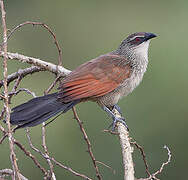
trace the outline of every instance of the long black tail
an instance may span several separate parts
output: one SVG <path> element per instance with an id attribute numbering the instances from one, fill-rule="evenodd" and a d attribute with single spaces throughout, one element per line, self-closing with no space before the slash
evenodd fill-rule
<path id="1" fill-rule="evenodd" d="M 52 94 L 51 94 L 35 98 L 31 100 L 12 109 L 13 111 L 10 116 L 10 123 L 14 125 L 18 125 L 19 126 L 15 129 L 26 127 L 30 127 L 35 126 L 45 121 L 54 116 L 60 112 L 64 113 L 66 112 L 79 102 L 78 100 L 67 103 L 62 103 L 62 102 L 58 100 L 58 93 L 54 93 Z"/>

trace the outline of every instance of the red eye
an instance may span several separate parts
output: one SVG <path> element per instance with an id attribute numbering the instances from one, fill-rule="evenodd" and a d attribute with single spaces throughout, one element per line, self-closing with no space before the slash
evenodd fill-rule
<path id="1" fill-rule="evenodd" d="M 138 38 L 135 38 L 135 41 L 138 42 L 140 41 L 140 38 L 136 37 Z"/>

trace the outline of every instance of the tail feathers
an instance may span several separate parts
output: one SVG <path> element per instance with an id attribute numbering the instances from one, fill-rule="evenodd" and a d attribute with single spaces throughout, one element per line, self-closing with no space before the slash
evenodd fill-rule
<path id="1" fill-rule="evenodd" d="M 74 101 L 67 103 L 62 103 L 62 102 L 58 100 L 58 93 L 55 93 L 51 94 L 35 98 L 31 100 L 12 109 L 13 111 L 10 116 L 10 120 L 11 124 L 16 125 L 18 125 L 19 126 L 15 129 L 26 127 L 30 127 L 35 126 L 45 121 L 54 116 L 60 112 L 66 113 L 64 112 L 66 112 L 79 102 L 79 100 Z"/>

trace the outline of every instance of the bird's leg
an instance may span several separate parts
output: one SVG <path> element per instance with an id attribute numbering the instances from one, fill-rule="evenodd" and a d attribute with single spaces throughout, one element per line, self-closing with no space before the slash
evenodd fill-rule
<path id="1" fill-rule="evenodd" d="M 125 121 L 125 118 L 123 117 L 117 117 L 113 112 L 113 110 L 110 110 L 108 107 L 104 106 L 103 105 L 103 109 L 112 117 L 113 121 L 111 125 L 109 127 L 113 126 L 112 127 L 112 131 L 115 131 L 115 127 L 117 122 L 121 122 L 128 130 L 128 127 Z M 113 109 L 115 109 L 119 112 L 120 111 L 121 113 L 120 108 L 120 107 L 116 105 L 116 106 L 113 107 Z"/>

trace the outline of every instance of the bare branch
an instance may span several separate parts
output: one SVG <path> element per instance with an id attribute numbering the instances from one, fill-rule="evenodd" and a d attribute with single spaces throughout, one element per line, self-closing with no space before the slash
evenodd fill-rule
<path id="1" fill-rule="evenodd" d="M 97 165 L 96 160 L 93 153 L 91 148 L 91 144 L 86 133 L 85 129 L 84 129 L 81 121 L 78 116 L 74 107 L 72 108 L 73 110 L 74 116 L 78 123 L 80 127 L 80 129 L 84 137 L 85 142 L 86 141 L 88 148 L 88 152 L 92 160 L 96 173 L 97 178 L 100 180 L 102 179 L 102 177 L 99 172 L 99 169 Z"/>
<path id="2" fill-rule="evenodd" d="M 5 107 L 3 107 L 2 111 L 1 109 L 0 120 L 4 119 L 3 118 L 5 113 Z M 1 127 L 1 126 L 0 125 L 0 127 Z"/>
<path id="3" fill-rule="evenodd" d="M 64 165 L 57 161 L 52 157 L 50 157 L 42 152 L 34 146 L 31 140 L 31 138 L 29 134 L 29 128 L 26 128 L 26 133 L 30 147 L 35 151 L 40 154 L 43 158 L 47 160 L 48 159 L 52 160 L 55 164 L 64 169 L 72 173 L 73 175 L 81 177 L 84 179 L 88 180 L 92 180 L 92 179 L 83 174 L 81 174 L 75 171 L 71 168 Z"/>
<path id="4" fill-rule="evenodd" d="M 49 157 L 49 154 L 48 149 L 46 143 L 46 137 L 45 133 L 46 135 L 45 126 L 45 122 L 43 122 L 42 127 L 42 144 L 45 154 L 46 157 Z M 54 172 L 53 169 L 54 168 L 52 163 L 50 159 L 46 159 L 48 164 L 50 168 L 50 175 L 52 180 L 56 180 L 56 177 Z"/>
<path id="5" fill-rule="evenodd" d="M 98 163 L 106 167 L 107 168 L 109 168 L 113 173 L 114 175 L 116 173 L 115 169 L 114 169 L 108 165 L 107 165 L 104 163 L 100 161 L 96 161 L 96 163 Z"/>
<path id="6" fill-rule="evenodd" d="M 5 53 L 2 51 L 0 51 L 0 57 L 6 57 L 7 59 L 14 60 L 18 60 L 19 62 L 23 62 L 34 65 L 35 66 L 37 66 L 56 74 L 57 74 L 61 73 L 63 77 L 64 76 L 68 75 L 71 71 L 63 67 L 58 65 L 58 66 L 51 63 L 47 62 L 46 61 L 35 58 L 22 55 L 17 53 L 13 53 L 7 52 L 6 56 Z"/>
<path id="7" fill-rule="evenodd" d="M 1 145 L 4 140 L 8 135 L 8 133 L 3 133 L 5 134 L 1 137 L 0 142 Z"/>
<path id="8" fill-rule="evenodd" d="M 49 87 L 44 93 L 44 94 L 48 94 L 54 87 L 58 81 L 61 77 L 61 75 L 58 75 L 51 85 Z"/>
<path id="9" fill-rule="evenodd" d="M 154 179 L 158 180 L 160 179 L 156 178 L 156 175 L 158 175 L 163 171 L 164 167 L 170 163 L 171 161 L 171 157 L 172 157 L 170 149 L 165 145 L 164 148 L 165 149 L 167 150 L 168 156 L 168 160 L 166 162 L 162 163 L 162 164 L 159 170 L 152 174 L 150 177 L 151 180 Z"/>
<path id="10" fill-rule="evenodd" d="M 39 67 L 33 66 L 32 67 L 24 69 L 19 69 L 18 72 L 13 73 L 10 75 L 8 75 L 7 79 L 7 83 L 9 86 L 9 83 L 13 81 L 19 77 L 20 75 L 23 79 L 26 75 L 36 73 L 34 72 L 47 71 L 44 69 Z M 3 85 L 3 80 L 0 80 L 0 89 Z"/>
<path id="11" fill-rule="evenodd" d="M 57 161 L 53 158 L 49 157 L 49 159 L 51 159 L 54 163 L 60 167 L 69 171 L 75 175 L 76 176 L 82 177 L 84 179 L 89 180 L 93 180 L 85 175 L 78 173 L 73 170 L 72 169 L 72 168 L 62 165 L 61 163 Z"/>
<path id="12" fill-rule="evenodd" d="M 16 95 L 21 92 L 23 91 L 35 97 L 36 97 L 35 93 L 30 91 L 30 90 L 25 88 L 21 88 L 13 92 L 10 92 L 9 94 L 10 96 L 15 95 Z"/>
<path id="13" fill-rule="evenodd" d="M 165 166 L 169 164 L 171 161 L 172 156 L 171 153 L 170 149 L 165 145 L 164 148 L 165 149 L 167 150 L 168 156 L 168 160 L 165 162 L 163 162 L 159 170 L 158 170 L 154 173 L 152 174 L 148 173 L 150 174 L 148 178 L 140 178 L 136 180 L 161 180 L 156 177 L 156 176 L 160 174 L 160 172 L 161 174 Z M 144 151 L 142 147 L 141 146 L 141 150 L 140 147 L 138 148 L 142 151 Z M 134 142 L 134 144 L 137 146 L 136 144 L 138 143 L 135 144 Z M 148 166 L 147 167 L 148 169 Z"/>
<path id="14" fill-rule="evenodd" d="M 151 175 L 149 171 L 149 166 L 146 160 L 146 155 L 142 146 L 141 146 L 135 141 L 136 142 L 131 142 L 131 144 L 134 144 L 140 151 L 143 158 L 143 160 L 144 162 L 147 175 L 150 177 Z"/>
<path id="15" fill-rule="evenodd" d="M 5 99 L 5 97 L 4 96 L 0 94 L 0 98 Z"/>
<path id="16" fill-rule="evenodd" d="M 17 163 L 16 155 L 14 151 L 14 146 L 12 132 L 10 124 L 10 113 L 9 102 L 8 93 L 7 78 L 8 74 L 7 69 L 7 36 L 6 19 L 6 13 L 4 8 L 4 4 L 3 0 L 0 0 L 1 11 L 2 15 L 2 19 L 3 35 L 3 52 L 5 56 L 4 57 L 3 66 L 4 72 L 3 70 L 4 82 L 4 94 L 5 100 L 4 98 L 4 103 L 6 114 L 6 121 L 8 129 L 9 144 L 10 150 L 10 157 L 12 165 L 13 171 L 13 179 L 16 180 L 18 179 L 19 180 L 21 179 Z"/>
<path id="17" fill-rule="evenodd" d="M 34 155 L 33 155 L 28 151 L 27 151 L 23 145 L 15 139 L 14 138 L 14 142 L 25 154 L 25 155 L 31 158 L 35 164 L 42 172 L 43 173 L 46 175 L 47 175 L 47 171 L 42 167 Z"/>

